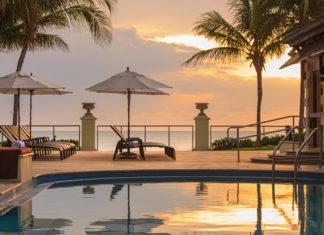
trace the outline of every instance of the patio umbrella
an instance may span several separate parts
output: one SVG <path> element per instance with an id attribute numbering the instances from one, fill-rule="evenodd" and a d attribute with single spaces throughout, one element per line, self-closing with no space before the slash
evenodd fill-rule
<path id="1" fill-rule="evenodd" d="M 169 86 L 149 78 L 145 77 L 145 76 L 129 70 L 129 67 L 127 67 L 126 71 L 115 75 L 108 79 L 93 86 L 86 89 L 86 90 L 94 92 L 103 93 L 109 93 L 126 94 L 127 98 L 128 126 L 128 138 L 130 138 L 130 103 L 132 94 L 155 95 L 168 95 L 156 88 L 172 88 Z"/>
<path id="2" fill-rule="evenodd" d="M 60 94 L 60 92 L 64 93 L 64 91 L 54 91 L 52 90 L 64 89 L 64 87 L 58 86 L 49 82 L 35 77 L 31 73 L 30 75 L 20 72 L 15 72 L 2 77 L 0 77 L 0 93 L 5 94 L 18 94 L 18 116 L 19 136 L 20 139 L 20 94 L 30 94 L 30 101 L 32 101 L 32 95 L 37 94 L 45 93 L 47 92 L 53 94 Z M 32 106 L 30 102 L 30 125 L 31 123 L 31 112 Z M 42 92 L 39 90 L 43 90 Z"/>

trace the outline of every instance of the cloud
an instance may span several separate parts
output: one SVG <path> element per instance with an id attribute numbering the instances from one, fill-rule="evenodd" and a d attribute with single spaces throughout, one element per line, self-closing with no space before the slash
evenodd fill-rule
<path id="1" fill-rule="evenodd" d="M 197 114 L 194 103 L 198 101 L 205 101 L 210 103 L 207 113 L 211 118 L 211 122 L 215 124 L 222 124 L 249 123 L 255 121 L 256 99 L 256 83 L 254 73 L 244 73 L 239 68 L 244 67 L 244 64 L 215 64 L 214 66 L 182 67 L 182 63 L 198 50 L 197 49 L 185 46 L 152 41 L 140 36 L 134 28 L 114 29 L 113 35 L 114 39 L 111 45 L 106 47 L 99 47 L 92 44 L 90 35 L 79 32 L 64 33 L 64 38 L 72 45 L 69 53 L 58 51 L 43 51 L 28 53 L 23 70 L 50 81 L 64 86 L 75 93 L 71 95 L 50 97 L 34 97 L 34 124 L 76 124 L 80 123 L 79 119 L 85 111 L 81 107 L 82 102 L 96 102 L 96 107 L 93 111 L 100 124 L 126 124 L 126 97 L 122 95 L 90 93 L 84 89 L 124 70 L 129 66 L 133 70 L 172 86 L 173 90 L 166 90 L 171 96 L 132 96 L 132 124 L 192 124 L 194 118 Z M 264 79 L 263 118 L 267 119 L 288 114 L 296 114 L 298 110 L 299 90 L 299 81 L 294 78 L 269 78 Z M 17 59 L 18 53 L 0 54 L 1 65 L 0 74 L 6 74 L 14 71 Z M 10 123 L 11 115 L 12 96 L 0 95 L 1 114 L 0 115 L 1 123 Z M 23 97 L 22 102 L 23 109 L 22 116 L 24 123 L 28 121 L 28 97 Z"/>
<path id="2" fill-rule="evenodd" d="M 199 18 L 202 13 L 213 10 L 217 10 L 227 19 L 231 18 L 230 13 L 228 9 L 227 0 L 200 0 L 199 3 L 195 0 L 165 0 L 161 1 L 143 0 L 120 0 L 118 3 L 117 9 L 112 19 L 114 27 L 125 27 L 123 28 L 135 27 L 141 35 L 148 37 L 160 37 L 177 34 L 186 34 L 190 33 L 195 23 Z"/>

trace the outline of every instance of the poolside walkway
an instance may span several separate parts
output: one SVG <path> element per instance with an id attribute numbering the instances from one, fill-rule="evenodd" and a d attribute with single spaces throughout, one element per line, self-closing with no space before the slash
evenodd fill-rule
<path id="1" fill-rule="evenodd" d="M 72 172 L 84 171 L 127 170 L 137 170 L 144 169 L 148 170 L 161 169 L 232 169 L 271 170 L 271 164 L 258 164 L 249 162 L 251 157 L 262 156 L 266 157 L 272 151 L 242 151 L 240 164 L 237 161 L 237 153 L 232 151 L 199 151 L 177 152 L 177 160 L 175 161 L 165 156 L 165 155 L 154 152 L 147 152 L 145 161 L 137 159 L 133 160 L 122 160 L 112 161 L 113 152 L 90 152 L 80 151 L 75 155 L 63 161 L 33 161 L 33 176 L 49 173 Z M 317 166 L 302 166 L 302 170 L 323 171 L 324 173 L 324 169 L 320 170 Z M 278 165 L 276 169 L 287 170 L 291 170 L 294 168 L 289 165 Z"/>
<path id="2" fill-rule="evenodd" d="M 237 170 L 241 169 L 250 170 L 271 170 L 271 164 L 258 164 L 250 162 L 250 158 L 258 156 L 265 157 L 272 151 L 241 151 L 241 162 L 237 163 L 237 153 L 232 151 L 199 151 L 177 152 L 177 160 L 175 161 L 162 154 L 155 152 L 146 152 L 146 161 L 140 160 L 122 160 L 112 161 L 113 152 L 94 151 L 92 152 L 80 151 L 71 157 L 63 161 L 56 159 L 51 160 L 33 161 L 33 176 L 51 173 L 76 172 L 95 171 L 137 170 L 146 169 L 144 170 L 165 169 L 230 169 Z M 300 170 L 305 171 L 324 172 L 324 168 L 320 169 L 316 166 L 304 165 Z M 8 182 L 2 183 L 0 181 L 0 193 L 17 184 L 17 183 Z M 294 166 L 288 165 L 277 165 L 276 169 L 285 170 L 292 170 Z"/>

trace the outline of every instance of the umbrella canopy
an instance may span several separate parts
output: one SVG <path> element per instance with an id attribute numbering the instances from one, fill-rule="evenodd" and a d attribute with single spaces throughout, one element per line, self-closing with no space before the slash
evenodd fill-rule
<path id="1" fill-rule="evenodd" d="M 31 90 L 42 89 L 64 89 L 64 87 L 60 86 L 58 86 L 49 82 L 35 77 L 31 74 L 30 75 L 25 73 L 20 72 L 16 72 L 0 77 L 0 89 L 27 89 Z"/>
<path id="2" fill-rule="evenodd" d="M 72 92 L 64 90 L 52 89 L 20 89 L 20 95 L 58 95 L 71 94 Z M 18 90 L 17 89 L 13 90 L 9 89 L 1 89 L 0 87 L 0 93 L 3 94 L 18 94 Z"/>
<path id="3" fill-rule="evenodd" d="M 47 81 L 35 77 L 31 74 L 29 75 L 25 73 L 19 72 L 15 72 L 2 77 L 0 77 L 0 93 L 5 94 L 14 94 L 18 95 L 18 126 L 20 126 L 20 94 L 26 94 L 30 95 L 30 129 L 31 125 L 32 101 L 32 95 L 37 95 L 41 94 L 45 95 L 47 94 L 56 95 L 60 95 L 65 94 L 71 92 L 62 91 L 57 89 L 64 89 L 64 87 L 56 85 Z M 20 127 L 19 129 L 19 137 L 20 135 Z"/>
<path id="4" fill-rule="evenodd" d="M 126 71 L 115 75 L 108 79 L 95 85 L 88 88 L 86 90 L 94 92 L 103 93 L 108 93 L 127 94 L 127 98 L 128 104 L 127 108 L 128 114 L 128 138 L 130 138 L 130 106 L 131 94 L 156 95 L 168 95 L 157 88 L 172 88 L 169 86 L 154 80 L 145 76 L 132 71 L 127 67 Z"/>
<path id="5" fill-rule="evenodd" d="M 86 90 L 98 92 L 105 90 L 106 92 L 110 91 L 119 90 L 123 90 L 126 94 L 128 89 L 133 90 L 133 91 L 137 89 L 168 88 L 172 88 L 169 86 L 149 78 L 145 76 L 129 70 L 129 67 L 127 67 L 126 71 L 113 76 L 110 78 L 93 86 L 89 88 Z"/>
<path id="6" fill-rule="evenodd" d="M 169 95 L 169 94 L 157 89 L 153 88 L 149 89 L 129 89 L 131 94 L 148 95 Z M 104 90 L 98 89 L 94 92 L 101 93 L 108 93 L 123 94 L 127 94 L 127 89 L 122 90 L 124 89 L 117 90 L 119 89 L 113 90 Z M 91 89 L 90 91 L 92 91 Z"/>

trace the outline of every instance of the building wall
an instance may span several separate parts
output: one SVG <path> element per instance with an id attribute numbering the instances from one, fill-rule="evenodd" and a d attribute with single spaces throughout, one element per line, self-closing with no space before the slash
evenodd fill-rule
<path id="1" fill-rule="evenodd" d="M 314 56 L 307 59 L 305 63 L 303 63 L 304 67 L 302 70 L 302 75 L 305 79 L 305 106 L 306 128 L 306 135 L 309 135 L 312 130 L 317 127 L 320 127 L 322 122 L 324 124 L 322 120 L 322 114 L 324 102 L 323 90 L 323 86 L 320 81 L 320 60 L 319 56 Z M 320 131 L 318 131 L 313 138 L 309 141 L 308 146 L 310 148 L 319 147 L 321 138 L 320 137 Z"/>

